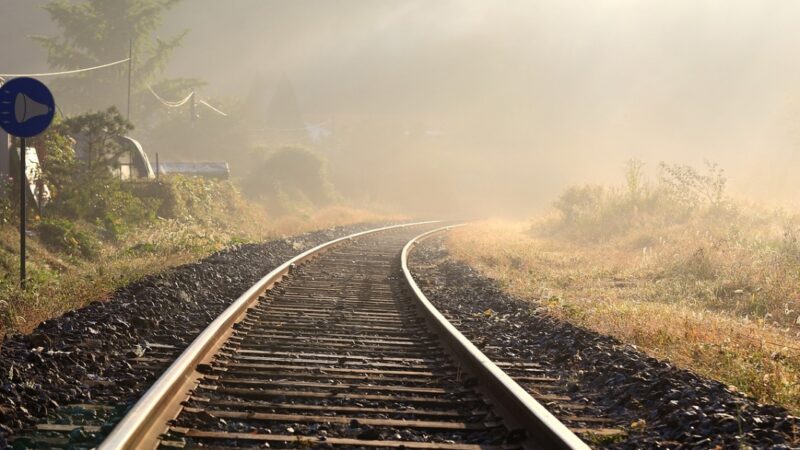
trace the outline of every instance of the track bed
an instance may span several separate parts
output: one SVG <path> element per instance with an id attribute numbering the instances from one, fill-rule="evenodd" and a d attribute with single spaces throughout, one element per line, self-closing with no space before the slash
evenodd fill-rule
<path id="1" fill-rule="evenodd" d="M 272 448 L 295 447 L 298 443 L 340 446 L 468 449 L 493 447 L 514 449 L 514 435 L 502 423 L 474 387 L 475 381 L 462 375 L 419 315 L 399 270 L 399 252 L 419 230 L 400 230 L 365 236 L 332 249 L 298 267 L 275 288 L 267 292 L 249 312 L 207 367 L 198 385 L 161 445 L 212 448 L 261 446 L 267 441 Z"/>

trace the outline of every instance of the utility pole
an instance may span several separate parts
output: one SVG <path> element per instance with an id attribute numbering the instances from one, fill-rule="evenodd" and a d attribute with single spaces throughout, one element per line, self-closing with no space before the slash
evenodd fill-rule
<path id="1" fill-rule="evenodd" d="M 129 41 L 129 50 L 128 67 L 127 100 L 127 112 L 126 119 L 130 122 L 131 100 L 131 96 L 132 74 L 132 65 L 133 61 L 132 56 L 132 38 Z"/>
<path id="2" fill-rule="evenodd" d="M 11 176 L 10 161 L 10 153 L 12 146 L 10 143 L 10 138 L 8 133 L 4 130 L 0 128 L 0 176 Z M 11 196 L 10 192 L 4 192 L 0 191 L 0 196 Z M 0 77 L 0 86 L 2 86 L 5 80 Z"/>

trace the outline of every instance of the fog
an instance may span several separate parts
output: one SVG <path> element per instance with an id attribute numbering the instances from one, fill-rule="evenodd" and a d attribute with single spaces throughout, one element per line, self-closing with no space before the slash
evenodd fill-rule
<path id="1" fill-rule="evenodd" d="M 164 18 L 164 35 L 191 30 L 169 63 L 166 76 L 201 78 L 208 83 L 203 89 L 208 97 L 242 99 L 252 94 L 255 83 L 276 86 L 283 78 L 291 81 L 303 121 L 323 126 L 326 134 L 314 147 L 328 157 L 334 184 L 345 196 L 377 202 L 411 213 L 489 214 L 523 216 L 545 207 L 569 184 L 617 182 L 624 161 L 639 157 L 653 172 L 659 161 L 695 164 L 710 159 L 728 170 L 731 190 L 740 195 L 778 202 L 793 202 L 797 187 L 800 105 L 800 3 L 789 1 L 470 1 L 466 0 L 344 1 L 184 0 Z M 0 72 L 46 69 L 45 53 L 20 35 L 57 33 L 33 0 L 0 0 Z"/>

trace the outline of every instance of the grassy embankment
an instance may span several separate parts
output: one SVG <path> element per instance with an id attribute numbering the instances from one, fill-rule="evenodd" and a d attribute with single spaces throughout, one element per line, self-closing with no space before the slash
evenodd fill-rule
<path id="1" fill-rule="evenodd" d="M 537 301 L 549 314 L 635 345 L 646 352 L 721 381 L 764 402 L 781 404 L 796 413 L 800 412 L 800 218 L 800 214 L 735 203 L 724 197 L 725 178 L 716 169 L 705 175 L 687 167 L 664 166 L 657 184 L 644 183 L 639 163 L 628 166 L 627 186 L 620 188 L 584 187 L 568 189 L 556 203 L 557 214 L 530 223 L 484 222 L 453 231 L 447 241 L 453 256 L 500 282 L 509 293 Z"/>
<path id="2" fill-rule="evenodd" d="M 18 287 L 18 234 L 15 216 L 9 216 L 0 226 L 0 336 L 9 332 L 26 332 L 32 330 L 39 322 L 106 296 L 116 288 L 148 274 L 156 273 L 180 264 L 196 260 L 224 247 L 240 243 L 262 241 L 338 225 L 387 219 L 387 216 L 342 206 L 331 206 L 289 214 L 278 218 L 269 216 L 261 205 L 245 200 L 231 182 L 176 177 L 158 182 L 135 182 L 112 186 L 107 192 L 132 194 L 115 203 L 105 203 L 103 220 L 66 219 L 59 215 L 32 218 L 30 226 L 31 232 L 28 241 L 28 263 L 29 289 L 23 292 Z M 143 212 L 132 218 L 130 213 L 138 208 Z M 108 214 L 115 208 L 123 214 Z"/>

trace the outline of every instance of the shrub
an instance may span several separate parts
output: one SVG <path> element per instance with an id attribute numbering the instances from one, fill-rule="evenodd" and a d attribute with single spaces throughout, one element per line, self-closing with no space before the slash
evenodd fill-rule
<path id="1" fill-rule="evenodd" d="M 588 186 L 577 186 L 569 187 L 559 198 L 555 203 L 555 207 L 562 213 L 564 222 L 571 223 L 577 223 L 595 220 L 603 207 L 606 200 L 605 189 L 601 186 Z"/>
<path id="2" fill-rule="evenodd" d="M 83 183 L 70 183 L 54 203 L 52 210 L 57 213 L 67 218 L 95 223 L 104 228 L 110 238 L 117 239 L 127 232 L 131 227 L 150 222 L 155 219 L 158 203 L 149 199 L 139 198 L 131 193 L 129 184 L 111 177 L 92 178 L 88 176 L 77 176 L 75 181 L 83 179 Z"/>
<path id="3" fill-rule="evenodd" d="M 129 183 L 125 183 L 113 176 L 110 170 L 121 150 L 115 138 L 133 128 L 113 107 L 105 111 L 85 114 L 68 118 L 59 122 L 44 134 L 33 142 L 41 156 L 44 180 L 50 187 L 53 199 L 46 212 L 50 216 L 59 216 L 76 221 L 82 220 L 100 225 L 111 239 L 117 239 L 127 232 L 130 228 L 154 220 L 158 203 L 146 199 L 142 199 L 132 194 Z M 76 142 L 68 136 L 80 136 L 82 156 L 78 159 L 74 147 Z"/>
<path id="4" fill-rule="evenodd" d="M 36 228 L 43 243 L 52 250 L 64 252 L 75 255 L 80 255 L 87 258 L 94 258 L 99 254 L 100 245 L 98 241 L 89 234 L 78 230 L 73 223 L 63 219 L 43 219 Z"/>
<path id="5" fill-rule="evenodd" d="M 553 233 L 579 240 L 599 241 L 622 235 L 635 228 L 658 227 L 684 223 L 694 216 L 701 216 L 705 219 L 718 222 L 737 218 L 737 210 L 726 201 L 724 193 L 726 182 L 721 168 L 707 162 L 707 173 L 702 173 L 689 166 L 660 164 L 661 174 L 658 184 L 652 187 L 643 174 L 644 163 L 632 159 L 625 166 L 625 186 L 616 188 L 607 188 L 589 185 L 567 188 L 554 205 L 561 217 L 550 229 Z"/>
<path id="6" fill-rule="evenodd" d="M 678 201 L 690 207 L 696 207 L 704 205 L 709 205 L 714 208 L 722 207 L 725 197 L 724 193 L 727 181 L 724 175 L 724 171 L 716 164 L 705 161 L 706 173 L 702 173 L 693 167 L 686 165 L 660 163 L 661 172 L 660 177 L 661 185 L 666 192 Z"/>
<path id="7" fill-rule="evenodd" d="M 257 166 L 243 182 L 244 191 L 251 197 L 260 200 L 267 206 L 268 210 L 279 214 L 321 206 L 331 203 L 335 196 L 332 186 L 328 180 L 325 159 L 309 149 L 286 147 L 269 153 L 263 163 Z"/>

